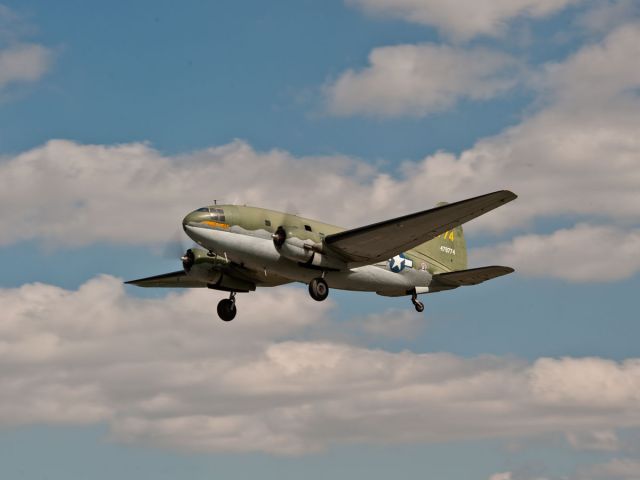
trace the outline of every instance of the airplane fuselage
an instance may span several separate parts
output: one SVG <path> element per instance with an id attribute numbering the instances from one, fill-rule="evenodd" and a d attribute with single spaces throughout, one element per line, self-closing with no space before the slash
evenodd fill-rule
<path id="1" fill-rule="evenodd" d="M 339 227 L 290 214 L 252 207 L 229 205 L 220 205 L 219 209 L 224 213 L 218 214 L 217 219 L 207 220 L 207 212 L 193 213 L 185 218 L 184 227 L 186 234 L 202 247 L 237 264 L 253 273 L 262 286 L 277 285 L 289 282 L 308 283 L 321 274 L 332 288 L 356 291 L 370 291 L 389 296 L 407 295 L 414 288 L 426 289 L 431 281 L 432 275 L 428 268 L 420 268 L 428 259 L 419 259 L 414 251 L 374 265 L 354 266 L 334 260 L 323 265 L 315 259 L 323 253 L 313 251 L 312 246 L 321 244 L 323 237 L 345 230 Z M 279 226 L 284 226 L 290 244 L 280 249 L 274 247 L 273 236 Z M 313 255 L 315 262 L 308 262 Z M 288 256 L 287 247 L 292 250 Z M 433 259 L 428 263 L 433 265 Z"/>
<path id="2" fill-rule="evenodd" d="M 387 296 L 409 296 L 417 312 L 424 312 L 424 305 L 418 298 L 419 294 L 436 292 L 484 282 L 514 272 L 511 267 L 491 266 L 468 269 L 466 247 L 462 224 L 515 199 L 516 195 L 506 189 L 448 204 L 442 202 L 434 208 L 347 230 L 336 226 L 291 214 L 248 206 L 214 204 L 191 212 L 183 220 L 183 228 L 187 235 L 203 248 L 189 248 L 181 258 L 183 270 L 125 282 L 142 287 L 187 288 L 207 288 L 229 292 L 229 298 L 219 301 L 217 310 L 221 320 L 230 321 L 236 316 L 236 294 L 293 282 L 308 283 L 309 294 L 316 301 L 325 301 L 331 288 L 355 291 L 368 291 Z"/>

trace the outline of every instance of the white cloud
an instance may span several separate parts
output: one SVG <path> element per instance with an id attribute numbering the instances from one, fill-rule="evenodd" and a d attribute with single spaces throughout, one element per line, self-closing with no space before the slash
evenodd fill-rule
<path id="1" fill-rule="evenodd" d="M 467 40 L 478 35 L 498 36 L 504 32 L 509 21 L 518 17 L 527 17 L 536 19 L 543 18 L 560 11 L 570 5 L 579 3 L 580 0 L 452 0 L 448 1 L 432 0 L 346 0 L 346 3 L 375 15 L 401 18 L 411 22 L 432 26 L 436 28 L 448 36 L 458 40 Z"/>
<path id="2" fill-rule="evenodd" d="M 0 4 L 0 40 L 11 40 L 15 38 L 16 30 L 20 31 L 22 29 L 21 24 L 22 22 L 20 16 L 6 5 Z"/>
<path id="3" fill-rule="evenodd" d="M 153 300 L 128 297 L 118 279 L 104 276 L 89 281 L 74 292 L 39 283 L 0 291 L 0 425 L 107 423 L 114 439 L 192 451 L 260 451 L 282 454 L 298 454 L 342 443 L 438 442 L 483 438 L 518 438 L 550 434 L 640 427 L 640 358 L 619 363 L 599 358 L 540 359 L 531 364 L 512 358 L 485 356 L 466 358 L 444 353 L 419 354 L 406 351 L 395 353 L 326 340 L 292 341 L 285 338 L 328 320 L 331 304 L 313 304 L 313 308 L 301 309 L 300 302 L 311 301 L 301 290 L 286 288 L 240 297 L 241 315 L 229 325 L 214 319 L 216 295 L 206 291 L 190 291 Z"/>
<path id="4" fill-rule="evenodd" d="M 48 70 L 52 62 L 53 55 L 51 50 L 41 45 L 35 44 L 17 44 L 0 50 L 0 89 L 16 83 L 33 82 L 40 79 Z"/>
<path id="5" fill-rule="evenodd" d="M 451 108 L 459 99 L 486 100 L 504 92 L 515 85 L 518 75 L 518 63 L 507 55 L 480 48 L 464 49 L 441 45 L 423 44 L 419 45 L 404 45 L 376 48 L 369 55 L 370 66 L 360 71 L 350 70 L 344 73 L 334 82 L 326 87 L 328 106 L 331 113 L 338 115 L 364 114 L 382 116 L 416 115 L 421 116 Z"/>
<path id="6" fill-rule="evenodd" d="M 579 359 L 567 358 L 559 360 L 544 358 L 537 361 L 531 374 L 530 381 L 531 390 L 538 401 L 551 407 L 560 408 L 570 406 L 587 410 L 597 410 L 606 411 L 625 407 L 628 403 L 640 400 L 640 359 L 629 359 L 622 363 L 596 358 L 583 358 Z"/>
<path id="7" fill-rule="evenodd" d="M 585 470 L 584 473 L 580 478 L 590 479 L 623 480 L 636 480 L 640 479 L 640 460 L 624 458 L 617 458 L 605 463 L 597 465 Z"/>
<path id="8" fill-rule="evenodd" d="M 510 472 L 500 472 L 502 473 L 497 473 L 490 476 L 489 480 L 512 480 L 513 478 L 512 473 Z"/>
<path id="9" fill-rule="evenodd" d="M 513 266 L 522 274 L 537 277 L 553 277 L 571 281 L 613 281 L 629 277 L 640 270 L 640 231 L 604 226 L 596 226 L 580 224 L 572 228 L 558 230 L 548 235 L 538 235 L 534 234 L 518 236 L 508 242 L 473 251 L 474 263 L 481 264 L 488 262 L 495 262 Z"/>
<path id="10" fill-rule="evenodd" d="M 609 430 L 600 430 L 598 431 L 573 432 L 567 433 L 567 440 L 573 449 L 580 450 L 603 451 L 613 452 L 621 449 L 621 443 L 615 431 Z"/>
<path id="11" fill-rule="evenodd" d="M 163 242 L 179 229 L 184 215 L 200 206 L 212 204 L 214 199 L 224 202 L 239 202 L 283 209 L 293 201 L 306 213 L 337 222 L 354 219 L 354 210 L 348 212 L 343 208 L 346 195 L 364 200 L 370 192 L 368 184 L 371 169 L 364 164 L 344 157 L 329 157 L 295 158 L 283 151 L 256 152 L 247 144 L 239 141 L 187 155 L 166 157 L 143 143 L 110 146 L 80 145 L 69 141 L 55 140 L 0 163 L 0 173 L 7 186 L 0 191 L 0 207 L 2 227 L 0 245 L 39 236 L 49 245 L 78 245 L 98 241 L 133 243 Z M 387 198 L 372 199 L 371 206 L 386 205 Z M 360 215 L 371 214 L 358 209 Z"/>
<path id="12" fill-rule="evenodd" d="M 530 226 L 533 220 L 562 219 L 569 223 L 591 223 L 545 235 L 531 235 L 502 245 L 499 255 L 512 258 L 531 274 L 555 275 L 578 280 L 617 279 L 631 275 L 640 268 L 630 252 L 637 246 L 637 226 L 640 221 L 640 140 L 637 134 L 637 120 L 640 116 L 640 76 L 636 64 L 627 59 L 640 57 L 640 27 L 635 24 L 621 27 L 599 43 L 585 47 L 562 63 L 549 66 L 533 81 L 548 103 L 539 111 L 496 136 L 483 139 L 459 155 L 441 151 L 417 161 L 406 162 L 392 175 L 356 159 L 338 156 L 297 158 L 281 150 L 257 152 L 241 141 L 183 155 L 165 156 L 143 143 L 108 146 L 79 144 L 58 139 L 0 162 L 0 176 L 5 181 L 0 193 L 0 246 L 35 238 L 47 246 L 79 245 L 103 241 L 137 244 L 162 243 L 178 230 L 184 214 L 215 199 L 285 209 L 293 202 L 304 215 L 347 227 L 361 225 L 430 207 L 440 200 L 453 201 L 507 187 L 518 193 L 520 199 L 467 225 L 469 237 L 481 230 L 503 231 Z M 534 264 L 525 246 L 541 248 L 544 240 L 552 240 L 564 255 L 557 255 L 558 270 L 540 271 L 545 262 Z M 565 257 L 571 240 L 584 241 L 586 246 Z M 611 259 L 614 263 L 604 267 L 597 258 Z M 610 250 L 604 255 L 591 255 L 609 246 Z M 555 254 L 544 251 L 545 259 Z"/>
<path id="13" fill-rule="evenodd" d="M 372 50 L 369 56 L 369 66 L 359 71 L 348 70 L 325 88 L 328 110 L 335 115 L 365 114 L 379 116 L 424 115 L 452 108 L 458 99 L 487 100 L 513 87 L 523 79 L 524 66 L 506 54 L 481 48 L 464 48 L 431 44 L 383 46 Z M 579 18 L 578 22 L 592 28 L 611 32 L 604 42 L 586 46 L 563 63 L 551 63 L 542 67 L 542 72 L 528 71 L 530 86 L 542 91 L 543 96 L 550 96 L 565 102 L 573 101 L 574 107 L 583 101 L 594 107 L 594 100 L 606 101 L 626 88 L 637 88 L 640 73 L 636 63 L 627 60 L 637 57 L 639 48 L 637 20 L 640 8 L 630 2 L 620 1 L 595 4 Z M 530 0 L 497 2 L 472 1 L 463 8 L 455 2 L 437 2 L 442 8 L 468 12 L 474 9 L 487 10 L 487 2 L 498 9 L 508 6 L 518 12 L 525 3 L 547 12 L 551 6 L 562 7 L 570 1 L 535 2 Z M 389 10 L 397 13 L 410 10 L 408 3 L 419 9 L 432 9 L 431 1 L 409 0 L 394 1 L 380 0 L 353 0 L 376 10 Z M 479 16 L 455 14 L 456 18 L 477 20 Z"/>
<path id="14" fill-rule="evenodd" d="M 623 24 L 636 21 L 640 15 L 640 6 L 635 0 L 612 0 L 596 2 L 582 14 L 578 16 L 577 24 L 589 31 L 599 33 L 608 32 Z"/>
<path id="15" fill-rule="evenodd" d="M 489 480 L 551 480 L 550 478 L 537 476 L 532 476 L 527 474 L 523 475 L 518 473 L 514 473 L 509 471 L 510 472 L 503 472 L 494 474 L 490 476 Z"/>
<path id="16" fill-rule="evenodd" d="M 384 312 L 371 314 L 361 319 L 352 319 L 350 323 L 358 322 L 362 333 L 369 336 L 390 338 L 409 339 L 414 338 L 424 330 L 426 322 L 424 317 L 415 315 L 414 311 L 406 310 L 388 310 Z"/>
<path id="17" fill-rule="evenodd" d="M 520 200 L 510 207 L 512 215 L 490 215 L 479 220 L 477 225 L 499 227 L 522 226 L 534 218 L 568 216 L 588 217 L 595 216 L 635 226 L 640 220 L 640 141 L 637 133 L 637 120 L 640 116 L 640 67 L 628 59 L 640 57 L 640 23 L 629 23 L 613 31 L 601 41 L 585 46 L 562 62 L 545 65 L 531 77 L 528 83 L 539 92 L 540 109 L 516 125 L 495 136 L 480 140 L 471 148 L 457 156 L 440 151 L 419 162 L 406 162 L 403 178 L 379 177 L 376 186 L 398 189 L 402 194 L 399 198 L 387 195 L 394 205 L 411 205 L 408 200 L 434 196 L 443 199 L 457 198 L 459 192 L 475 194 L 508 187 L 520 194 Z M 353 113 L 357 111 L 370 113 L 413 114 L 449 104 L 465 89 L 447 80 L 448 68 L 437 69 L 432 75 L 438 81 L 432 81 L 428 75 L 418 74 L 411 61 L 406 62 L 407 68 L 390 68 L 400 60 L 378 61 L 363 72 L 348 72 L 329 88 L 329 103 L 336 112 Z M 394 53 L 418 51 L 421 47 L 402 46 L 374 51 Z M 450 94 L 436 95 L 439 87 L 451 89 Z"/>
<path id="18" fill-rule="evenodd" d="M 39 44 L 23 42 L 19 39 L 32 31 L 33 27 L 29 26 L 18 13 L 4 5 L 0 4 L 0 91 L 16 84 L 34 82 L 40 79 L 50 68 L 53 61 L 53 50 Z"/>
<path id="19" fill-rule="evenodd" d="M 600 42 L 585 46 L 562 63 L 551 63 L 546 66 L 539 86 L 549 92 L 555 101 L 566 108 L 579 108 L 583 110 L 603 107 L 607 113 L 607 103 L 618 98 L 637 100 L 637 90 L 640 85 L 640 67 L 629 59 L 640 57 L 640 22 L 621 26 L 613 31 Z M 615 103 L 612 108 L 620 108 Z"/>

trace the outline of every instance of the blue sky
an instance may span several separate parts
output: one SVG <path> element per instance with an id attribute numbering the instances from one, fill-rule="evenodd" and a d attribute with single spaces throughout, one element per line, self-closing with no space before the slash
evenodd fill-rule
<path id="1" fill-rule="evenodd" d="M 102 3 L 21 1 L 0 3 L 0 261 L 0 468 L 3 478 L 250 478 L 349 477 L 373 479 L 398 475 L 457 480 L 630 479 L 640 476 L 638 443 L 640 379 L 636 298 L 640 283 L 640 143 L 636 135 L 640 112 L 640 6 L 634 1 L 515 0 L 510 3 L 429 0 L 247 1 Z M 121 280 L 175 270 L 179 263 L 162 252 L 179 233 L 183 214 L 214 199 L 288 209 L 335 224 L 355 226 L 506 187 L 519 194 L 518 201 L 464 227 L 472 264 L 514 265 L 518 273 L 480 286 L 425 297 L 426 314 L 417 316 L 407 300 L 333 291 L 327 303 L 310 301 L 304 286 L 283 287 L 241 297 L 239 318 L 227 326 L 215 318 L 216 292 L 156 292 L 121 286 Z"/>

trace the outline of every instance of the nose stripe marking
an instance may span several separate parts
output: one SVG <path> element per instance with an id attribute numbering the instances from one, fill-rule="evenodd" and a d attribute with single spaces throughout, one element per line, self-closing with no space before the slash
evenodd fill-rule
<path id="1" fill-rule="evenodd" d="M 203 223 L 215 228 L 220 228 L 227 229 L 229 228 L 229 224 L 212 221 L 205 221 L 201 223 Z"/>

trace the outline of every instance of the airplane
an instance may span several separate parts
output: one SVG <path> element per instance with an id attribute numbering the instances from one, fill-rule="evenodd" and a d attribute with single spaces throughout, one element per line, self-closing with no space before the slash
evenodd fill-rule
<path id="1" fill-rule="evenodd" d="M 475 285 L 513 272 L 513 268 L 502 266 L 489 266 L 467 269 L 467 251 L 461 225 L 517 198 L 515 194 L 506 189 L 452 203 L 441 202 L 434 208 L 353 229 L 346 229 L 287 213 L 255 207 L 227 204 L 202 207 L 186 215 L 182 223 L 185 233 L 202 248 L 189 248 L 181 258 L 183 268 L 179 271 L 125 282 L 139 287 L 206 288 L 229 292 L 229 297 L 218 302 L 217 313 L 224 322 L 232 321 L 237 314 L 236 293 L 253 291 L 258 287 L 272 287 L 295 282 L 307 283 L 310 296 L 317 301 L 326 300 L 330 288 L 354 291 L 365 291 L 388 297 L 409 296 L 417 312 L 423 312 L 424 306 L 417 295 L 454 289 L 462 286 Z"/>

